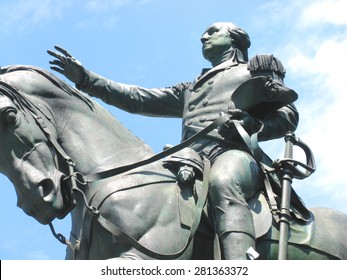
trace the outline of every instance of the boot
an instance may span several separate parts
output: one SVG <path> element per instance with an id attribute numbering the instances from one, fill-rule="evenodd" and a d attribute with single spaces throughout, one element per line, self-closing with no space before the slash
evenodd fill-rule
<path id="1" fill-rule="evenodd" d="M 255 232 L 252 215 L 247 205 L 236 203 L 227 205 L 227 210 L 217 206 L 215 209 L 216 229 L 221 250 L 221 259 L 240 260 L 244 260 L 249 259 L 247 252 L 250 248 L 255 248 Z"/>

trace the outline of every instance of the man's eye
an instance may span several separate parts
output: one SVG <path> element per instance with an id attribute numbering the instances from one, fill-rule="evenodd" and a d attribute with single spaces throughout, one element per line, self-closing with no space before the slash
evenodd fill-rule
<path id="1" fill-rule="evenodd" d="M 210 29 L 209 31 L 209 35 L 213 35 L 211 34 L 215 33 L 219 31 L 219 29 L 216 29 L 214 28 L 215 29 Z"/>

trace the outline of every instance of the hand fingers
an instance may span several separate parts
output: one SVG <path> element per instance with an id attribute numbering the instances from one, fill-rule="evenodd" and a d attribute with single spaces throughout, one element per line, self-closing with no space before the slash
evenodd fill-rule
<path id="1" fill-rule="evenodd" d="M 49 50 L 47 50 L 47 53 L 52 56 L 56 58 L 60 59 L 61 55 L 53 51 Z"/>
<path id="2" fill-rule="evenodd" d="M 67 57 L 65 61 L 65 63 L 70 64 L 78 64 L 78 61 L 73 57 Z"/>
<path id="3" fill-rule="evenodd" d="M 52 56 L 58 59 L 64 63 L 65 63 L 67 58 L 69 59 L 73 58 L 71 54 L 66 50 L 58 46 L 54 46 L 55 49 L 63 54 L 64 55 L 62 55 L 57 52 L 49 50 L 47 50 L 47 53 Z"/>
<path id="4" fill-rule="evenodd" d="M 268 81 L 265 83 L 265 87 L 271 87 L 275 85 L 275 82 L 273 81 Z"/>
<path id="5" fill-rule="evenodd" d="M 72 57 L 72 56 L 67 50 L 56 45 L 55 44 L 54 48 L 63 54 L 67 57 Z"/>
<path id="6" fill-rule="evenodd" d="M 272 77 L 271 76 L 267 76 L 267 82 L 265 84 L 266 87 L 270 87 L 274 85 L 275 83 Z"/>
<path id="7" fill-rule="evenodd" d="M 64 71 L 61 69 L 57 67 L 53 66 L 49 68 L 53 69 L 52 70 L 59 72 L 59 73 L 64 74 Z"/>
<path id="8" fill-rule="evenodd" d="M 228 112 L 229 114 L 234 113 L 236 114 L 242 112 L 242 110 L 240 109 L 229 109 Z"/>
<path id="9" fill-rule="evenodd" d="M 50 64 L 54 65 L 59 66 L 59 67 L 64 69 L 64 63 L 62 61 L 58 60 L 52 60 L 54 61 L 49 61 Z"/>
<path id="10" fill-rule="evenodd" d="M 56 58 L 63 64 L 67 63 L 66 62 L 66 57 L 59 54 L 53 51 L 49 50 L 47 50 L 47 53 Z M 56 60 L 54 60 L 54 62 L 58 62 L 56 64 L 59 62 Z"/>
<path id="11" fill-rule="evenodd" d="M 231 109 L 227 111 L 229 112 L 227 113 L 231 116 L 229 117 L 237 118 L 242 117 L 244 115 L 244 111 L 243 111 L 239 109 Z"/>

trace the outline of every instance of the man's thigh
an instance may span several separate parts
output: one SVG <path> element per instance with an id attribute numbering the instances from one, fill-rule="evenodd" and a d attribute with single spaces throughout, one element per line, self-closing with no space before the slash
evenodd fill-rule
<path id="1" fill-rule="evenodd" d="M 255 192 L 261 185 L 261 174 L 259 166 L 252 156 L 246 152 L 241 150 L 228 150 L 218 156 L 213 163 L 211 169 L 209 182 L 211 191 L 215 191 L 220 192 L 220 195 L 227 196 L 241 195 L 246 200 L 253 196 Z"/>

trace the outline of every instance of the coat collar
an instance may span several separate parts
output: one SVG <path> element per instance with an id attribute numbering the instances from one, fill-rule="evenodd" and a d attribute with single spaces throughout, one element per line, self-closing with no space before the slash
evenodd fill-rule
<path id="1" fill-rule="evenodd" d="M 215 67 L 211 68 L 205 68 L 203 69 L 201 74 L 195 80 L 192 85 L 192 88 L 194 88 L 199 84 L 201 83 L 208 77 L 226 69 L 239 65 L 239 62 L 236 62 L 231 59 L 228 60 L 220 64 Z"/>
<path id="2" fill-rule="evenodd" d="M 230 59 L 212 68 L 203 68 L 201 74 L 196 79 L 193 83 L 193 87 L 201 81 L 205 79 L 206 77 L 218 72 L 237 65 L 241 63 L 247 63 L 244 59 L 244 57 L 242 53 L 239 49 L 236 48 L 230 55 Z"/>

